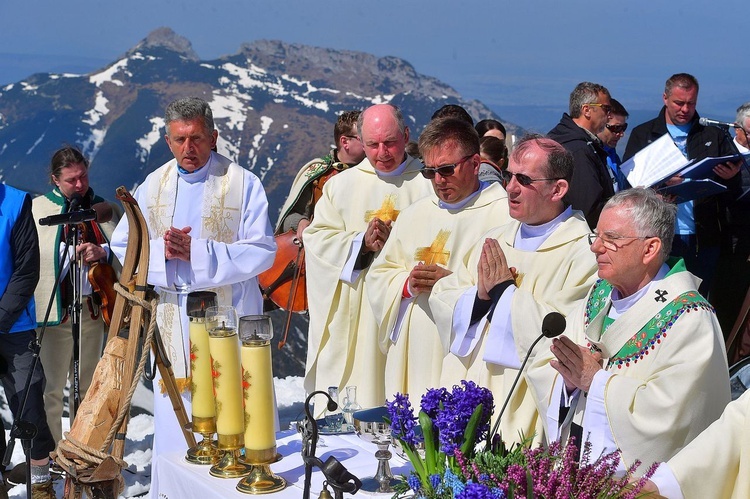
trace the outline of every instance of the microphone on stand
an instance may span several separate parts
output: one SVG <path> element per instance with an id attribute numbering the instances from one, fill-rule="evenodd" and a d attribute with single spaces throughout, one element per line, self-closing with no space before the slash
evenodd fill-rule
<path id="1" fill-rule="evenodd" d="M 502 416 L 508 405 L 517 384 L 524 370 L 526 364 L 534 348 L 541 339 L 546 338 L 554 338 L 563 333 L 566 327 L 566 320 L 564 316 L 558 312 L 554 311 L 547 314 L 544 318 L 542 324 L 542 333 L 532 344 L 529 348 L 511 388 L 499 413 L 491 432 L 488 433 L 487 442 L 487 449 L 491 444 L 492 438 L 498 431 Z"/>
<path id="2" fill-rule="evenodd" d="M 714 120 L 703 117 L 699 118 L 699 124 L 703 126 L 713 126 L 725 129 L 737 127 L 736 123 L 731 123 Z"/>
<path id="3" fill-rule="evenodd" d="M 96 219 L 95 219 L 97 223 L 105 223 L 111 221 L 113 217 L 113 210 L 110 204 L 106 202 L 102 202 L 91 205 L 91 207 L 96 213 Z"/>
<path id="4" fill-rule="evenodd" d="M 79 194 L 75 193 L 71 198 L 69 203 L 69 207 L 67 211 L 69 213 L 80 209 L 83 201 L 83 196 Z"/>

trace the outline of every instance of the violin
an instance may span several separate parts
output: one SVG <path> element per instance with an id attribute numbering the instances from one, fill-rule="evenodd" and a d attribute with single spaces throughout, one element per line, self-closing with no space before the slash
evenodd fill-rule
<path id="1" fill-rule="evenodd" d="M 279 308 L 291 312 L 304 312 L 308 309 L 304 252 L 302 242 L 298 239 L 294 230 L 290 230 L 276 236 L 277 251 L 272 267 L 260 274 L 258 278 L 264 300 L 269 300 Z"/>
<path id="2" fill-rule="evenodd" d="M 110 264 L 102 262 L 92 262 L 88 274 L 88 278 L 93 290 L 92 298 L 95 304 L 99 306 L 104 321 L 107 326 L 110 325 L 116 298 L 116 292 L 114 288 L 114 283 L 117 282 L 117 276 L 115 270 Z"/>
<path id="3" fill-rule="evenodd" d="M 89 269 L 87 277 L 92 287 L 92 300 L 100 309 L 104 321 L 107 326 L 110 325 L 116 298 L 116 292 L 113 286 L 118 279 L 115 270 L 110 264 L 103 262 L 90 262 Z M 78 229 L 81 235 L 81 241 L 90 242 L 98 239 L 89 234 L 89 227 L 86 223 L 78 224 Z M 96 318 L 92 310 L 92 318 Z"/>

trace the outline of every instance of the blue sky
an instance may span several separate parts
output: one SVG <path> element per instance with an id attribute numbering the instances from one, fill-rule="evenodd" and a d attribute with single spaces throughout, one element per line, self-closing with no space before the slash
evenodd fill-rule
<path id="1" fill-rule="evenodd" d="M 705 116 L 730 118 L 739 104 L 750 99 L 750 53 L 743 30 L 750 7 L 740 0 L 712 1 L 684 0 L 680 2 L 644 1 L 595 2 L 579 0 L 464 1 L 320 0 L 278 0 L 271 2 L 244 0 L 132 0 L 125 2 L 70 0 L 63 2 L 50 0 L 0 1 L 0 84 L 17 81 L 36 71 L 89 70 L 113 61 L 157 27 L 168 26 L 190 40 L 200 57 L 207 59 L 237 52 L 242 43 L 262 38 L 400 57 L 412 63 L 418 72 L 436 77 L 455 87 L 465 98 L 476 98 L 496 109 L 517 105 L 534 105 L 566 108 L 569 91 L 581 80 L 600 82 L 630 109 L 659 111 L 664 80 L 674 72 L 691 72 L 702 82 L 698 110 Z"/>

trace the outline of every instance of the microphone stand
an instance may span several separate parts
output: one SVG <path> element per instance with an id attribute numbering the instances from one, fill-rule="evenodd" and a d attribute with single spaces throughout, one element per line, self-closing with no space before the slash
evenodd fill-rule
<path id="1" fill-rule="evenodd" d="M 491 447 L 493 437 L 497 434 L 502 417 L 507 407 L 514 392 L 516 386 L 520 378 L 524 371 L 525 366 L 534 348 L 539 341 L 547 336 L 542 332 L 534 341 L 528 350 L 526 355 L 520 367 L 503 405 L 493 426 L 492 431 L 488 433 L 485 447 L 485 451 L 488 451 Z"/>
<path id="2" fill-rule="evenodd" d="M 335 499 L 343 499 L 343 493 L 355 494 L 362 487 L 362 482 L 345 468 L 335 457 L 331 456 L 324 462 L 315 455 L 318 438 L 318 427 L 315 419 L 310 412 L 309 407 L 310 400 L 317 394 L 325 395 L 328 399 L 327 407 L 330 412 L 334 410 L 339 406 L 326 391 L 314 391 L 306 398 L 304 408 L 306 416 L 302 422 L 301 433 L 303 444 L 302 455 L 305 466 L 305 474 L 303 494 L 303 499 L 310 499 L 310 491 L 313 466 L 320 468 L 325 477 L 324 488 L 329 484 L 334 490 Z"/>

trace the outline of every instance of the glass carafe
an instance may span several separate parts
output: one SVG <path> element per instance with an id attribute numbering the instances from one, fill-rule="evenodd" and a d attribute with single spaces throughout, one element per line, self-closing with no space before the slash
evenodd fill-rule
<path id="1" fill-rule="evenodd" d="M 346 395 L 343 401 L 342 411 L 344 415 L 345 422 L 349 431 L 353 430 L 353 414 L 362 409 L 357 400 L 357 385 L 351 385 L 346 387 Z"/>

